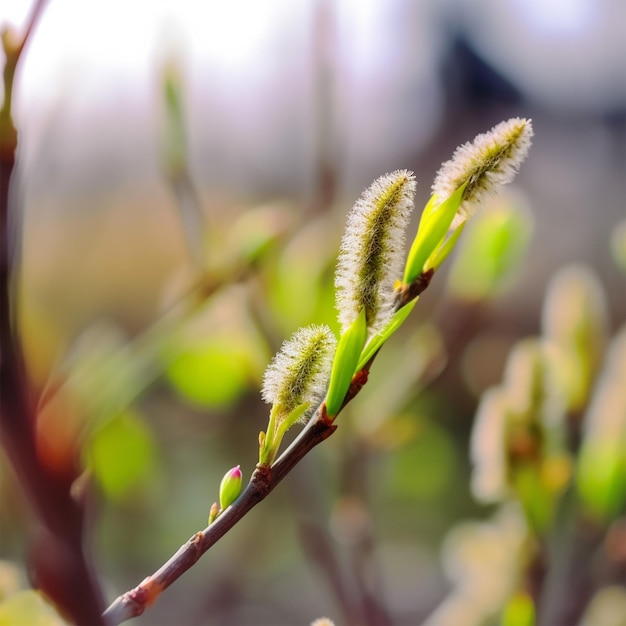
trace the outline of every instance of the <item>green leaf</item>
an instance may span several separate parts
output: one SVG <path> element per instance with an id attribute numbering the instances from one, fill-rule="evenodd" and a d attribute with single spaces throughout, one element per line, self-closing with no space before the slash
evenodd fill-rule
<path id="1" fill-rule="evenodd" d="M 344 334 L 340 337 L 332 369 L 329 387 L 326 398 L 326 408 L 328 416 L 333 417 L 339 412 L 342 405 L 354 374 L 357 370 L 360 355 L 367 337 L 367 327 L 365 309 L 362 309 L 359 315 Z"/>
<path id="2" fill-rule="evenodd" d="M 466 185 L 462 185 L 447 199 L 439 204 L 437 198 L 434 194 L 427 204 L 421 218 L 416 237 L 410 249 L 405 268 L 403 283 L 410 284 L 416 280 L 423 271 L 425 262 L 441 242 L 445 236 L 456 214 L 461 203 Z"/>
<path id="3" fill-rule="evenodd" d="M 278 408 L 275 404 L 271 410 L 267 433 L 262 432 L 259 438 L 259 463 L 263 465 L 271 465 L 277 454 L 284 435 L 305 413 L 312 404 L 309 402 L 304 402 L 298 406 L 285 417 L 281 417 L 278 413 Z"/>
<path id="4" fill-rule="evenodd" d="M 127 410 L 108 422 L 96 432 L 87 447 L 87 464 L 106 494 L 113 499 L 122 499 L 132 492 L 149 476 L 155 465 L 156 452 L 151 432 L 137 414 Z"/>
<path id="5" fill-rule="evenodd" d="M 454 248 L 468 221 L 464 221 L 447 237 L 446 237 L 429 257 L 425 264 L 424 269 L 426 271 L 431 269 L 435 271 L 442 265 Z"/>
<path id="6" fill-rule="evenodd" d="M 457 256 L 450 270 L 448 286 L 455 296 L 470 301 L 479 301 L 492 297 L 501 291 L 522 261 L 529 245 L 532 228 L 531 216 L 521 207 L 508 204 L 503 204 L 484 211 L 475 218 L 471 227 L 467 230 Z"/>
<path id="7" fill-rule="evenodd" d="M 367 344 L 361 355 L 356 371 L 360 371 L 374 355 L 391 336 L 402 325 L 417 303 L 418 297 L 416 297 L 395 313 L 381 332 L 373 336 Z"/>
<path id="8" fill-rule="evenodd" d="M 301 418 L 311 405 L 311 402 L 304 402 L 293 410 L 290 414 L 281 421 L 278 426 L 276 435 L 277 445 L 279 446 L 285 433 Z"/>
<path id="9" fill-rule="evenodd" d="M 418 225 L 418 231 L 423 228 L 427 221 L 430 220 L 433 214 L 436 210 L 439 205 L 439 197 L 433 193 L 429 199 L 422 212 Z"/>
<path id="10" fill-rule="evenodd" d="M 278 417 L 278 408 L 276 404 L 271 407 L 267 430 L 265 432 L 261 431 L 259 435 L 259 463 L 262 465 L 269 465 L 275 457 L 277 452 L 277 446 L 275 443 L 278 426 L 277 421 Z"/>
<path id="11" fill-rule="evenodd" d="M 168 366 L 167 375 L 169 381 L 180 395 L 191 404 L 201 408 L 222 409 L 230 407 L 244 392 L 247 388 L 255 366 L 253 362 L 254 345 L 245 334 L 233 329 L 228 329 L 212 336 L 198 337 L 195 344 L 186 346 L 184 351 Z"/>

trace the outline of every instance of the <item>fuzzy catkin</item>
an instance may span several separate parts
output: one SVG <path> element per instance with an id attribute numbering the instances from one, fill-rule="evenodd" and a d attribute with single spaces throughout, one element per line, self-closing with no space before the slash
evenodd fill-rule
<path id="1" fill-rule="evenodd" d="M 460 187 L 467 182 L 462 202 L 451 226 L 452 230 L 462 222 L 473 215 L 484 200 L 486 196 L 497 192 L 513 179 L 519 167 L 524 160 L 532 143 L 533 130 L 531 120 L 522 118 L 512 118 L 496 125 L 490 131 L 477 135 L 473 141 L 465 143 L 456 149 L 452 158 L 444 163 L 439 170 L 432 187 L 432 192 L 442 201 L 448 198 Z"/>
<path id="2" fill-rule="evenodd" d="M 310 401 L 311 406 L 301 419 L 305 419 L 316 408 L 326 392 L 336 346 L 336 337 L 327 325 L 314 325 L 297 330 L 289 340 L 284 342 L 282 348 L 274 357 L 267 368 L 263 378 L 262 396 L 265 401 L 278 407 L 279 414 L 284 417 L 300 405 Z"/>
<path id="3" fill-rule="evenodd" d="M 416 185 L 413 173 L 406 170 L 398 170 L 378 178 L 361 196 L 348 215 L 346 230 L 342 240 L 335 277 L 336 299 L 339 320 L 343 333 L 355 321 L 361 310 L 365 309 L 369 335 L 382 328 L 392 314 L 395 295 L 394 283 L 401 276 L 404 259 L 405 231 L 411 214 Z"/>

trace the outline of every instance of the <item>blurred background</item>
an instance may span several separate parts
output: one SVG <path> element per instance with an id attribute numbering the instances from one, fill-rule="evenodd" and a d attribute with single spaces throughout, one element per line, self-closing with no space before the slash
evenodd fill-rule
<path id="1" fill-rule="evenodd" d="M 50 0 L 34 33 L 16 81 L 15 114 L 19 134 L 19 203 L 23 210 L 20 321 L 31 376 L 42 391 L 40 433 L 52 462 L 62 463 L 79 435 L 94 506 L 91 540 L 97 569 L 110 600 L 154 571 L 196 530 L 203 528 L 224 471 L 240 463 L 247 481 L 257 460 L 257 432 L 265 428 L 268 412 L 258 392 L 267 361 L 297 326 L 325 322 L 336 328 L 332 291 L 333 269 L 347 211 L 373 178 L 398 168 L 413 169 L 418 181 L 416 218 L 429 197 L 432 179 L 457 146 L 510 116 L 533 118 L 535 143 L 512 188 L 494 206 L 516 206 L 516 251 L 497 288 L 473 291 L 452 258 L 435 278 L 400 337 L 394 337 L 373 367 L 370 383 L 341 416 L 339 430 L 150 609 L 136 624 L 306 624 L 325 614 L 340 623 L 386 606 L 396 624 L 420 624 L 441 605 L 453 585 L 445 570 L 445 538 L 467 520 L 487 519 L 494 509 L 477 503 L 470 490 L 469 438 L 480 394 L 500 381 L 508 352 L 517 339 L 540 332 L 542 303 L 550 277 L 567 263 L 589 266 L 605 295 L 611 333 L 626 319 L 626 291 L 617 251 L 625 217 L 626 4 L 609 0 L 356 0 L 106 1 Z M 26 505 L 2 462 L 2 559 L 22 560 Z M 31 6 L 26 0 L 3 0 L 0 21 L 21 28 Z"/>

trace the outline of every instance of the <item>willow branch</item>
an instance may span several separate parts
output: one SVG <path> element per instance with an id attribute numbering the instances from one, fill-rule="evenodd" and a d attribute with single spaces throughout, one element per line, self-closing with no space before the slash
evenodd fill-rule
<path id="1" fill-rule="evenodd" d="M 257 465 L 248 484 L 238 499 L 211 524 L 203 530 L 196 533 L 164 564 L 154 573 L 146 578 L 136 587 L 124 593 L 114 600 L 102 616 L 108 624 L 117 624 L 140 615 L 157 600 L 161 593 L 194 565 L 210 548 L 239 522 L 247 513 L 270 494 L 274 489 L 312 449 L 333 434 L 337 427 L 327 415 L 323 403 L 296 438 L 271 466 Z M 395 309 L 401 308 L 427 288 L 433 275 L 433 271 L 420 275 L 411 288 L 399 293 Z M 356 374 L 346 396 L 342 409 L 358 394 L 366 383 L 370 369 L 376 355 Z"/>

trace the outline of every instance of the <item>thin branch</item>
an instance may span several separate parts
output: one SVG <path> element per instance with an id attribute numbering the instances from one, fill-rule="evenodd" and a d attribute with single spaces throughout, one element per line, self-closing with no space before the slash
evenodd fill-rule
<path id="1" fill-rule="evenodd" d="M 327 415 L 323 403 L 298 436 L 271 466 L 258 465 L 245 489 L 238 499 L 209 526 L 203 530 L 196 533 L 163 565 L 153 574 L 144 579 L 137 587 L 124 593 L 112 602 L 103 615 L 107 624 L 117 624 L 140 615 L 157 600 L 161 593 L 194 565 L 204 553 L 231 529 L 254 507 L 268 496 L 274 489 L 313 448 L 333 434 L 337 427 Z M 370 368 L 375 358 L 375 354 L 365 367 L 355 374 L 342 408 L 357 395 L 366 383 Z M 397 310 L 428 287 L 433 274 L 431 270 L 427 276 L 423 275 L 416 279 L 420 286 L 399 295 L 396 305 Z"/>
<path id="2" fill-rule="evenodd" d="M 314 85 L 314 116 L 312 132 L 315 143 L 313 150 L 313 195 L 307 209 L 312 214 L 328 211 L 335 201 L 341 176 L 339 146 L 335 127 L 334 102 L 337 78 L 334 70 L 335 66 L 337 35 L 333 3 L 329 0 L 318 0 L 314 6 L 311 59 Z"/>
<path id="3" fill-rule="evenodd" d="M 257 466 L 247 486 L 239 498 L 210 525 L 202 531 L 195 534 L 158 570 L 133 589 L 118 597 L 105 612 L 103 616 L 108 624 L 116 624 L 142 614 L 144 610 L 154 602 L 163 590 L 167 588 L 196 563 L 202 555 L 254 507 L 268 495 L 309 451 L 333 433 L 336 427 L 325 416 L 321 407 L 299 436 L 274 464 L 271 468 L 266 466 Z"/>

